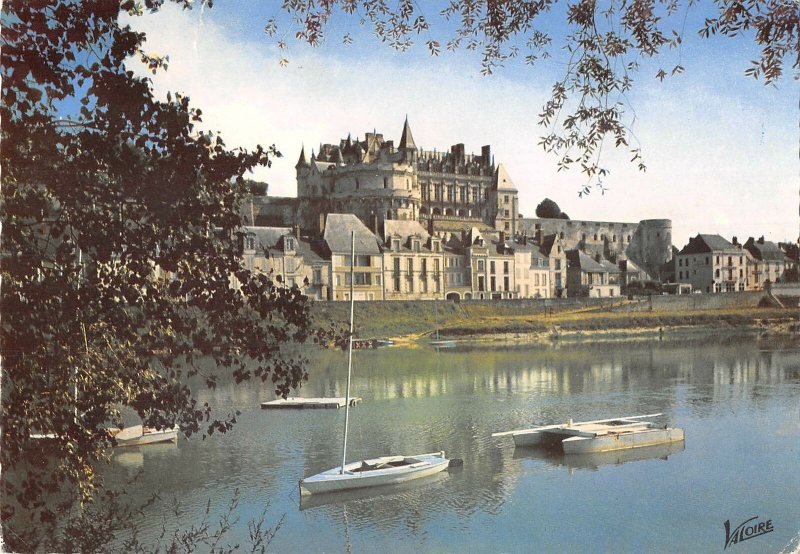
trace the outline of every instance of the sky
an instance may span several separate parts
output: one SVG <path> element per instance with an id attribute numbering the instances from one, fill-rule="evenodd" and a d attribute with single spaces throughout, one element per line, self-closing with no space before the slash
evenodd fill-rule
<path id="1" fill-rule="evenodd" d="M 376 40 L 354 17 L 333 19 L 324 44 L 314 48 L 293 39 L 290 23 L 284 20 L 277 37 L 269 37 L 262 31 L 270 16 L 281 16 L 278 2 L 219 0 L 211 9 L 200 7 L 186 11 L 168 3 L 160 12 L 130 19 L 131 26 L 147 34 L 146 51 L 169 56 L 169 69 L 152 77 L 157 95 L 183 91 L 204 114 L 204 129 L 220 133 L 229 147 L 275 144 L 283 155 L 269 168 L 259 168 L 252 177 L 269 183 L 270 196 L 296 196 L 295 165 L 303 144 L 307 155 L 321 143 L 335 143 L 350 134 L 355 138 L 375 130 L 397 143 L 407 116 L 418 148 L 448 150 L 452 144 L 464 143 L 467 152 L 479 153 L 483 145 L 490 144 L 497 163 L 504 164 L 519 191 L 520 213 L 533 218 L 537 204 L 547 196 L 573 219 L 634 222 L 652 218 L 672 219 L 674 245 L 680 248 L 697 233 L 715 233 L 742 241 L 751 236 L 776 241 L 796 241 L 800 235 L 799 86 L 790 74 L 771 87 L 743 75 L 758 50 L 748 39 L 699 39 L 695 32 L 703 13 L 690 13 L 682 49 L 657 61 L 668 68 L 679 62 L 686 72 L 661 82 L 655 79 L 656 64 L 644 64 L 627 99 L 635 118 L 631 126 L 642 150 L 647 172 L 638 171 L 627 152 L 604 148 L 601 164 L 611 170 L 604 180 L 606 191 L 577 196 L 588 179 L 577 169 L 558 173 L 555 155 L 545 153 L 537 143 L 544 132 L 537 124 L 538 116 L 560 71 L 559 60 L 530 67 L 514 60 L 487 77 L 480 74 L 480 56 L 464 51 L 429 56 L 422 40 L 408 52 L 397 52 Z M 433 25 L 430 36 L 444 44 L 453 28 L 437 19 L 438 8 L 426 14 Z M 289 47 L 282 54 L 276 44 L 282 38 Z M 340 38 L 347 33 L 354 39 L 348 46 Z M 130 67 L 145 73 L 134 61 Z M 431 3 L 416 3 L 429 10 Z"/>

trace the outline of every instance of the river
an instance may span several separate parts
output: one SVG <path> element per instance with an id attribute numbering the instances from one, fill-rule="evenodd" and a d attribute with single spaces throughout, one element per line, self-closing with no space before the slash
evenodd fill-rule
<path id="1" fill-rule="evenodd" d="M 797 340 L 736 337 L 710 337 L 698 340 L 552 344 L 548 346 L 502 344 L 463 346 L 445 349 L 392 347 L 355 352 L 352 394 L 364 400 L 351 411 L 348 460 L 392 454 L 445 450 L 449 456 L 463 459 L 464 467 L 373 495 L 343 494 L 300 505 L 297 480 L 340 464 L 344 410 L 266 411 L 258 404 L 274 398 L 267 383 L 223 384 L 213 391 L 198 390 L 199 399 L 222 412 L 239 409 L 238 423 L 230 433 L 169 444 L 118 450 L 104 471 L 106 479 L 120 483 L 139 473 L 129 488 L 129 496 L 140 501 L 157 491 L 162 499 L 146 508 L 140 538 L 150 542 L 163 530 L 199 522 L 209 502 L 212 522 L 238 491 L 237 519 L 224 543 L 247 545 L 247 522 L 265 511 L 267 525 L 283 521 L 268 550 L 278 552 L 636 552 L 655 551 L 722 552 L 726 544 L 726 520 L 731 530 L 752 517 L 774 530 L 727 546 L 730 552 L 777 552 L 798 541 L 800 516 L 800 344 Z M 685 429 L 684 445 L 581 457 L 515 448 L 509 437 L 492 438 L 490 433 L 556 422 L 664 412 L 657 422 Z M 301 391 L 302 396 L 344 396 L 347 354 L 337 351 L 311 352 L 310 380 Z M 174 499 L 180 504 L 180 518 L 169 514 Z"/>

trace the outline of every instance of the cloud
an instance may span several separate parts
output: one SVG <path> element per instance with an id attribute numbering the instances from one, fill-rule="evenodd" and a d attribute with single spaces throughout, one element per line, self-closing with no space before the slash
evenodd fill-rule
<path id="1" fill-rule="evenodd" d="M 203 110 L 205 128 L 221 132 L 229 146 L 276 145 L 284 155 L 270 169 L 258 170 L 256 177 L 269 182 L 271 195 L 295 195 L 294 166 L 302 144 L 308 154 L 322 142 L 336 142 L 351 132 L 354 138 L 374 129 L 399 142 L 404 117 L 408 115 L 418 147 L 448 149 L 454 143 L 465 143 L 467 151 L 479 152 L 482 145 L 490 144 L 498 162 L 503 162 L 520 191 L 520 211 L 532 217 L 536 205 L 547 195 L 574 218 L 632 222 L 647 218 L 672 218 L 676 245 L 698 232 L 718 232 L 727 236 L 766 235 L 778 241 L 798 236 L 797 130 L 784 116 L 796 107 L 787 93 L 703 81 L 702 74 L 651 87 L 643 76 L 633 102 L 638 117 L 634 128 L 642 146 L 649 171 L 640 174 L 629 162 L 627 152 L 604 151 L 604 164 L 612 168 L 607 195 L 594 192 L 587 198 L 578 200 L 576 192 L 587 180 L 580 172 L 556 173 L 555 159 L 545 154 L 537 143 L 542 132 L 536 121 L 551 84 L 529 68 L 482 77 L 475 62 L 444 54 L 438 58 L 398 54 L 374 42 L 358 49 L 292 47 L 289 66 L 280 68 L 276 49 L 257 36 L 238 31 L 213 10 L 183 11 L 167 4 L 158 14 L 132 19 L 131 24 L 148 34 L 147 50 L 170 55 L 170 69 L 153 77 L 156 92 L 183 91 Z"/>

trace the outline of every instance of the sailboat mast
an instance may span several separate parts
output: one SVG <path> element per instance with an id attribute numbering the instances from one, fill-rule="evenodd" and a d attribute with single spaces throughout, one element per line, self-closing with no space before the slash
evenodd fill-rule
<path id="1" fill-rule="evenodd" d="M 344 429 L 342 453 L 342 461 L 340 474 L 344 474 L 344 468 L 346 461 L 346 452 L 350 402 L 350 390 L 352 359 L 353 340 L 354 300 L 354 277 L 355 255 L 355 244 L 354 231 L 351 231 L 351 248 L 350 271 L 350 310 L 349 333 L 348 358 L 348 368 L 346 386 L 345 420 Z"/>

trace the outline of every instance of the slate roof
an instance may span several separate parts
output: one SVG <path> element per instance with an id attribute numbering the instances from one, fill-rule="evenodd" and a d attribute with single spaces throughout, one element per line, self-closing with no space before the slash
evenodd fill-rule
<path id="1" fill-rule="evenodd" d="M 558 235 L 554 234 L 550 234 L 542 237 L 542 244 L 541 248 L 542 252 L 549 256 L 551 255 L 554 246 Z"/>
<path id="2" fill-rule="evenodd" d="M 291 228 L 287 227 L 265 227 L 247 226 L 243 228 L 246 234 L 255 236 L 255 250 L 264 250 L 275 247 L 283 235 L 291 234 Z"/>
<path id="3" fill-rule="evenodd" d="M 295 249 L 296 255 L 302 257 L 304 262 L 310 264 L 320 264 L 330 259 L 330 255 L 325 249 L 321 247 L 320 241 L 315 241 L 309 240 L 306 236 L 295 240 Z M 267 249 L 268 253 L 272 257 L 276 255 L 284 255 L 284 242 L 286 235 L 283 235 L 274 246 Z"/>
<path id="4" fill-rule="evenodd" d="M 544 269 L 549 268 L 549 257 L 546 255 L 534 245 L 531 254 L 531 269 Z M 542 261 L 541 267 L 537 262 L 540 258 Z"/>
<path id="5" fill-rule="evenodd" d="M 609 272 L 609 269 L 604 265 L 596 261 L 590 256 L 582 251 L 578 250 L 572 250 L 567 252 L 569 267 L 576 267 L 585 272 L 598 273 L 602 273 Z M 615 272 L 619 272 L 618 268 Z"/>
<path id="6" fill-rule="evenodd" d="M 784 252 L 773 242 L 760 239 L 756 242 L 751 236 L 744 246 L 757 260 L 772 262 L 785 262 L 785 257 Z"/>
<path id="7" fill-rule="evenodd" d="M 417 235 L 425 242 L 429 239 L 430 235 L 418 221 L 408 220 L 384 220 L 384 238 L 387 243 L 392 236 L 400 236 L 404 241 L 412 236 Z"/>
<path id="8" fill-rule="evenodd" d="M 641 268 L 631 260 L 626 259 L 618 261 L 618 266 L 621 272 L 632 273 L 643 273 L 647 274 L 647 272 Z"/>
<path id="9" fill-rule="evenodd" d="M 614 263 L 604 258 L 599 262 L 605 269 L 609 273 L 621 273 L 621 271 L 617 264 Z"/>
<path id="10" fill-rule="evenodd" d="M 408 121 L 408 118 L 406 117 L 399 145 L 400 149 L 408 148 L 409 149 L 416 149 L 416 145 L 414 141 Z"/>
<path id="11" fill-rule="evenodd" d="M 328 214 L 325 225 L 324 238 L 331 252 L 340 253 L 349 253 L 351 249 L 351 232 L 355 231 L 355 249 L 357 254 L 381 255 L 381 250 L 377 238 L 354 214 Z"/>
<path id="12" fill-rule="evenodd" d="M 698 234 L 696 237 L 690 238 L 689 243 L 678 253 L 682 255 L 717 252 L 737 251 L 738 248 L 718 234 Z"/>

